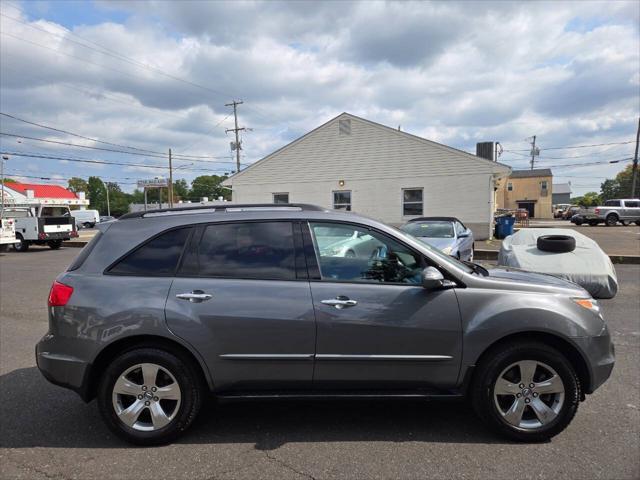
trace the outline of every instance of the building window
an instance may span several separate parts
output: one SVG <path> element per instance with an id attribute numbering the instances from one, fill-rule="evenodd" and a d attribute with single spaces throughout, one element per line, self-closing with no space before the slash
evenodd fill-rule
<path id="1" fill-rule="evenodd" d="M 548 186 L 547 181 L 541 181 L 541 188 L 542 190 L 546 190 Z"/>
<path id="2" fill-rule="evenodd" d="M 423 189 L 403 189 L 403 216 L 416 216 L 423 215 Z"/>
<path id="3" fill-rule="evenodd" d="M 273 203 L 276 204 L 288 204 L 289 202 L 289 194 L 287 193 L 274 193 L 273 196 Z"/>
<path id="4" fill-rule="evenodd" d="M 507 190 L 509 191 L 513 191 L 513 184 L 510 182 L 508 182 L 507 186 Z"/>
<path id="5" fill-rule="evenodd" d="M 336 210 L 344 210 L 351 211 L 351 191 L 333 191 L 333 208 Z"/>

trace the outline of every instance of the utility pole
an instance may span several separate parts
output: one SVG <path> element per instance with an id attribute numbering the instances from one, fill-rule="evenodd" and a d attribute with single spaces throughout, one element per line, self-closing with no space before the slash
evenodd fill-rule
<path id="1" fill-rule="evenodd" d="M 169 163 L 169 184 L 168 188 L 169 202 L 169 208 L 173 208 L 173 185 L 172 164 L 172 151 L 170 147 L 169 150 L 169 157 L 168 155 Z"/>
<path id="2" fill-rule="evenodd" d="M 535 157 L 537 155 L 539 155 L 539 150 L 536 150 L 536 135 L 535 135 L 531 138 L 533 139 L 531 143 L 532 146 L 531 151 L 531 160 L 530 162 L 532 171 L 534 169 Z"/>
<path id="3" fill-rule="evenodd" d="M 245 128 L 239 128 L 238 125 L 237 110 L 237 106 L 243 104 L 243 101 L 235 101 L 235 100 L 231 103 L 224 105 L 227 106 L 233 106 L 234 117 L 235 123 L 235 128 L 231 129 L 225 129 L 225 134 L 231 131 L 235 132 L 235 142 L 234 147 L 236 151 L 236 165 L 237 163 L 236 173 L 240 172 L 240 153 L 241 147 L 239 139 L 239 131 L 245 130 Z"/>
<path id="4" fill-rule="evenodd" d="M 640 117 L 638 120 L 638 126 L 636 140 L 635 152 L 632 169 L 632 181 L 631 194 L 631 198 L 636 198 L 636 190 L 638 174 L 638 158 L 640 138 Z"/>
<path id="5" fill-rule="evenodd" d="M 7 155 L 3 155 L 0 159 L 0 180 L 1 184 L 0 211 L 0 221 L 3 217 L 2 218 L 3 213 L 5 200 L 4 189 L 5 182 L 4 175 L 4 164 L 5 160 L 9 160 L 9 157 Z"/>
<path id="6" fill-rule="evenodd" d="M 109 191 L 109 182 L 105 182 L 106 197 L 107 203 L 107 215 L 110 216 L 110 210 Z"/>

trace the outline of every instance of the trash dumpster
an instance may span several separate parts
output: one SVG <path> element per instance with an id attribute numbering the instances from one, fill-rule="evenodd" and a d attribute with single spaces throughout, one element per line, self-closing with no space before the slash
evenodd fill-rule
<path id="1" fill-rule="evenodd" d="M 495 236 L 499 239 L 503 239 L 510 235 L 514 234 L 513 233 L 515 221 L 515 217 L 508 215 L 504 215 L 506 216 L 497 217 L 496 220 Z"/>

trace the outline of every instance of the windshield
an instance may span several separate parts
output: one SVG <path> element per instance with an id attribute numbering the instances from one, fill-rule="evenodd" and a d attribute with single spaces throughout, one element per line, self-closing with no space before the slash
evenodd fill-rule
<path id="1" fill-rule="evenodd" d="M 60 207 L 42 207 L 41 213 L 41 217 L 50 217 L 65 216 L 69 216 L 70 214 L 69 208 L 65 206 Z"/>
<path id="2" fill-rule="evenodd" d="M 409 237 L 421 245 L 421 247 L 426 249 L 435 257 L 442 261 L 446 264 L 453 264 L 458 268 L 468 273 L 473 273 L 474 269 L 468 265 L 460 261 L 455 258 L 450 256 L 443 253 L 439 250 L 435 248 L 420 240 L 413 235 L 405 231 L 403 231 L 394 227 L 390 227 L 405 235 Z"/>
<path id="3" fill-rule="evenodd" d="M 423 222 L 412 222 L 404 225 L 401 229 L 415 237 L 444 238 L 454 238 L 454 231 L 452 222 L 444 221 L 425 221 Z"/>

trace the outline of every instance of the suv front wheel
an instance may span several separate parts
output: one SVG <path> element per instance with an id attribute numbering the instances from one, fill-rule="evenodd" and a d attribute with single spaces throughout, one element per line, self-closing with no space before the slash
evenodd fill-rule
<path id="1" fill-rule="evenodd" d="M 490 355 L 478 367 L 471 392 L 474 409 L 481 419 L 496 431 L 517 441 L 536 442 L 548 440 L 565 429 L 576 414 L 580 398 L 580 383 L 571 363 L 557 350 L 542 343 L 534 342 L 521 342 L 510 344 Z"/>
<path id="2" fill-rule="evenodd" d="M 152 445 L 168 443 L 185 431 L 196 417 L 202 402 L 203 391 L 199 376 L 191 364 L 166 351 L 153 348 L 140 348 L 123 353 L 108 366 L 101 379 L 98 390 L 98 407 L 105 421 L 111 430 L 120 437 L 132 443 L 140 445 Z"/>

